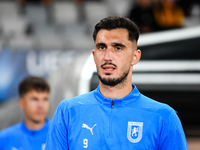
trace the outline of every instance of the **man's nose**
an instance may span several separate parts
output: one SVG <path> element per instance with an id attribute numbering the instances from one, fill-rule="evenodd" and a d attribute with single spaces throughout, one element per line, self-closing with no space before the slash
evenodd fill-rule
<path id="1" fill-rule="evenodd" d="M 44 102 L 45 101 L 41 100 L 39 101 L 38 102 L 38 107 L 42 108 L 44 106 Z"/>
<path id="2" fill-rule="evenodd" d="M 105 52 L 105 56 L 104 59 L 107 63 L 108 62 L 112 61 L 113 55 L 113 53 L 112 48 L 107 48 Z"/>

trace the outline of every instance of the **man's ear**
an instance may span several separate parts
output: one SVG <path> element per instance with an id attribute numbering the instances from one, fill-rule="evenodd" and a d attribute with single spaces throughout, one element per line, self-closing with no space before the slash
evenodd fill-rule
<path id="1" fill-rule="evenodd" d="M 24 109 L 24 102 L 23 98 L 20 98 L 18 101 L 19 106 L 23 111 Z"/>
<path id="2" fill-rule="evenodd" d="M 94 61 L 95 63 L 95 56 L 94 58 L 95 53 L 95 49 L 92 50 L 92 52 Z"/>
<path id="3" fill-rule="evenodd" d="M 94 56 L 95 50 L 94 48 L 92 51 L 93 56 Z"/>
<path id="4" fill-rule="evenodd" d="M 138 49 L 134 51 L 133 58 L 131 65 L 132 66 L 138 63 L 141 57 L 141 51 Z"/>

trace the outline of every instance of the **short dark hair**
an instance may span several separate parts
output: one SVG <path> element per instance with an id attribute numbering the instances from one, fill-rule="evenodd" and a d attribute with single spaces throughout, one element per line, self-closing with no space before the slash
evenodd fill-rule
<path id="1" fill-rule="evenodd" d="M 33 76 L 27 76 L 29 77 L 25 77 L 20 83 L 18 88 L 19 96 L 21 97 L 25 94 L 32 90 L 40 91 L 44 92 L 45 91 L 49 92 L 50 91 L 50 87 L 48 83 L 42 78 Z"/>
<path id="2" fill-rule="evenodd" d="M 127 30 L 129 34 L 129 40 L 132 41 L 136 40 L 137 43 L 139 36 L 139 29 L 138 27 L 134 22 L 127 18 L 116 16 L 110 16 L 108 17 L 103 19 L 98 23 L 96 24 L 94 28 L 93 37 L 94 41 L 96 40 L 97 32 L 98 34 L 99 30 L 103 29 L 110 30 L 120 28 L 127 29 Z"/>

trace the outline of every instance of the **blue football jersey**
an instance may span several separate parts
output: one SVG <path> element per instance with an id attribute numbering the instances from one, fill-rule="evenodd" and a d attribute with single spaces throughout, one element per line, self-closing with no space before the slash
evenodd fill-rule
<path id="1" fill-rule="evenodd" d="M 76 97 L 64 100 L 60 103 L 53 117 L 47 139 L 46 150 L 51 150 L 53 149 L 60 150 L 134 150 L 187 150 L 188 148 L 184 132 L 180 121 L 174 109 L 167 105 L 153 100 L 141 94 L 135 85 L 133 85 L 134 88 L 130 94 L 121 99 L 110 99 L 103 96 L 99 91 L 99 87 L 93 91 Z"/>
<path id="2" fill-rule="evenodd" d="M 45 146 L 46 139 L 50 122 L 47 118 L 45 124 L 41 129 L 37 130 L 31 130 L 26 127 L 24 121 L 23 121 L 19 123 L 2 130 L 0 133 L 0 150 L 44 150 Z"/>

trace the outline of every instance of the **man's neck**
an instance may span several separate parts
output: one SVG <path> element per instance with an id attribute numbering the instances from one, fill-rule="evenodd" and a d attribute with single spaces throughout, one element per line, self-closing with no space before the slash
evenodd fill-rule
<path id="1" fill-rule="evenodd" d="M 102 95 L 108 98 L 114 99 L 118 99 L 122 98 L 126 96 L 133 90 L 132 83 L 120 84 L 119 84 L 115 86 L 109 86 L 105 85 L 100 82 L 100 86 L 99 88 Z"/>
<path id="2" fill-rule="evenodd" d="M 39 129 L 43 127 L 46 121 L 46 120 L 39 122 L 35 122 L 31 120 L 25 119 L 25 124 L 28 129 L 35 130 Z"/>

